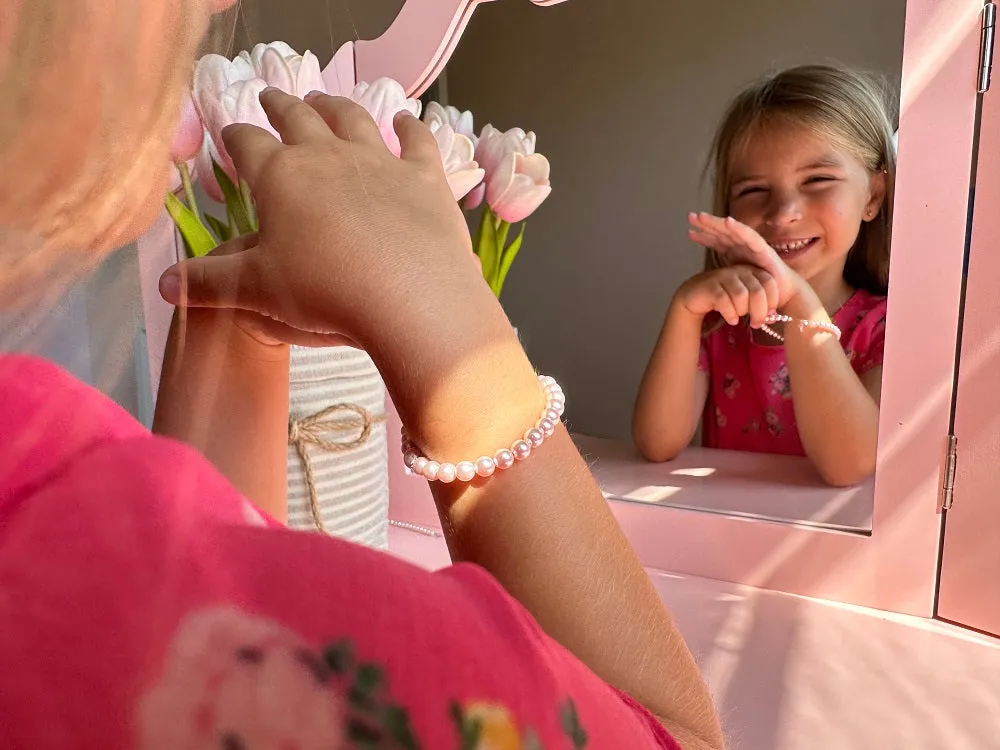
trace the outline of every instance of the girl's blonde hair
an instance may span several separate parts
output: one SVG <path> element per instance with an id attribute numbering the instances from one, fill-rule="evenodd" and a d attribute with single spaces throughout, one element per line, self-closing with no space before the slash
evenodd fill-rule
<path id="1" fill-rule="evenodd" d="M 886 81 L 842 67 L 830 65 L 808 65 L 788 69 L 762 78 L 741 92 L 729 105 L 715 136 L 707 169 L 714 185 L 713 212 L 721 216 L 729 216 L 732 155 L 763 129 L 775 123 L 798 125 L 819 132 L 856 158 L 872 173 L 885 171 L 886 193 L 879 213 L 874 219 L 862 224 L 857 240 L 848 254 L 844 270 L 844 280 L 853 287 L 884 295 L 887 290 L 896 160 L 893 138 L 894 129 L 889 113 L 893 108 Z M 706 269 L 720 268 L 724 264 L 716 252 L 708 251 L 706 258 Z"/>
<path id="2" fill-rule="evenodd" d="M 161 205 L 166 183 L 169 145 L 180 108 L 185 79 L 189 77 L 208 14 L 207 0 L 0 0 L 0 171 L 6 187 L 0 191 L 0 305 L 16 303 L 18 295 L 34 285 L 46 285 L 49 277 L 92 266 L 108 250 L 129 242 L 151 223 Z"/>

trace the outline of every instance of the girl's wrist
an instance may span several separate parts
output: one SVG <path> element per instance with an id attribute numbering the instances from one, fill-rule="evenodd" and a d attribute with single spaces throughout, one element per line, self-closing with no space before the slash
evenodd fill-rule
<path id="1" fill-rule="evenodd" d="M 809 284 L 796 274 L 793 284 L 794 291 L 781 307 L 780 312 L 793 318 L 804 320 L 828 320 L 829 316 L 818 296 Z"/>

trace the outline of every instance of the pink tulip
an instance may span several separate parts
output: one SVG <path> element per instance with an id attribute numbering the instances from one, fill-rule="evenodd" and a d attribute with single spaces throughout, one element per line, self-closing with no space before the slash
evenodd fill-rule
<path id="1" fill-rule="evenodd" d="M 437 142 L 440 151 L 445 172 L 455 200 L 460 200 L 478 185 L 482 183 L 485 173 L 474 160 L 474 147 L 469 137 L 456 133 L 450 125 L 435 122 L 430 128 Z"/>
<path id="2" fill-rule="evenodd" d="M 475 147 L 478 138 L 475 134 L 473 126 L 473 116 L 471 111 L 461 111 L 457 108 L 452 106 L 444 106 L 437 102 L 429 102 L 424 117 L 424 123 L 433 129 L 437 125 L 450 125 L 455 132 L 468 137 Z"/>
<path id="3" fill-rule="evenodd" d="M 520 128 L 514 128 L 504 132 L 497 129 L 488 124 L 483 127 L 477 144 L 475 157 L 480 166 L 489 174 L 497 170 L 504 159 L 508 154 L 517 153 L 527 156 L 535 153 L 536 135 L 532 132 L 526 132 Z"/>
<path id="4" fill-rule="evenodd" d="M 474 210 L 480 206 L 485 198 L 486 185 L 485 181 L 478 185 L 468 194 L 463 202 L 462 206 L 464 210 L 470 211 Z"/>
<path id="5" fill-rule="evenodd" d="M 211 137 L 206 134 L 201 151 L 195 158 L 193 173 L 208 196 L 219 203 L 224 202 L 224 196 L 214 173 L 212 161 L 222 166 L 224 161 L 215 146 Z"/>
<path id="6" fill-rule="evenodd" d="M 548 160 L 540 154 L 525 155 L 517 152 L 507 154 L 497 169 L 491 173 L 487 171 L 486 184 L 486 200 L 492 210 L 499 218 L 512 224 L 521 221 L 535 211 L 551 192 L 549 177 L 550 168 Z"/>
<path id="7" fill-rule="evenodd" d="M 314 90 L 325 91 L 319 61 L 310 51 L 301 56 L 283 41 L 269 44 L 258 44 L 252 52 L 241 52 L 233 61 L 220 55 L 206 55 L 197 62 L 194 75 L 193 100 L 208 133 L 207 142 L 196 157 L 198 174 L 207 193 L 218 201 L 222 197 L 211 166 L 213 158 L 232 179 L 236 179 L 235 168 L 221 138 L 222 129 L 232 123 L 249 123 L 262 128 L 277 136 L 259 103 L 259 94 L 264 88 L 271 86 L 300 97 Z"/>
<path id="8" fill-rule="evenodd" d="M 277 133 L 270 124 L 259 100 L 260 93 L 268 86 L 267 82 L 258 78 L 236 82 L 223 91 L 219 98 L 205 98 L 203 116 L 209 135 L 221 160 L 220 164 L 234 181 L 237 172 L 231 158 L 225 148 L 221 135 L 224 128 L 231 124 L 242 123 L 255 125 L 279 137 Z"/>
<path id="9" fill-rule="evenodd" d="M 356 85 L 350 98 L 368 111 L 375 121 L 386 145 L 394 155 L 400 156 L 400 143 L 393 127 L 393 119 L 398 112 L 406 110 L 416 117 L 420 116 L 421 104 L 419 100 L 408 98 L 401 84 L 391 78 L 381 78 L 371 83 L 361 82 Z"/>
<path id="10" fill-rule="evenodd" d="M 181 116 L 176 128 L 170 151 L 172 161 L 176 162 L 187 161 L 193 158 L 201 149 L 204 136 L 204 127 L 190 94 L 186 94 L 183 99 Z"/>

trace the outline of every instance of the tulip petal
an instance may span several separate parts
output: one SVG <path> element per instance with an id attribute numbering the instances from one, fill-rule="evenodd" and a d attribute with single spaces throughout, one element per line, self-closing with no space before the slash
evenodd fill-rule
<path id="1" fill-rule="evenodd" d="M 265 50 L 261 58 L 260 78 L 269 85 L 286 93 L 295 94 L 295 82 L 290 68 L 285 59 L 274 48 L 270 48 Z"/>

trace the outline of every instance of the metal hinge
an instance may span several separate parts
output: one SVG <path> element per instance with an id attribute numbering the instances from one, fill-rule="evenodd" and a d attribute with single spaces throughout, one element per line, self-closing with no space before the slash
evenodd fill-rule
<path id="1" fill-rule="evenodd" d="M 948 435 L 948 445 L 945 468 L 942 498 L 942 506 L 943 510 L 949 510 L 952 506 L 954 498 L 954 486 L 957 464 L 957 438 L 953 435 Z"/>
<path id="2" fill-rule="evenodd" d="M 984 5 L 981 35 L 980 62 L 978 85 L 978 93 L 985 94 L 990 88 L 994 49 L 996 16 L 996 3 L 989 2 Z"/>

